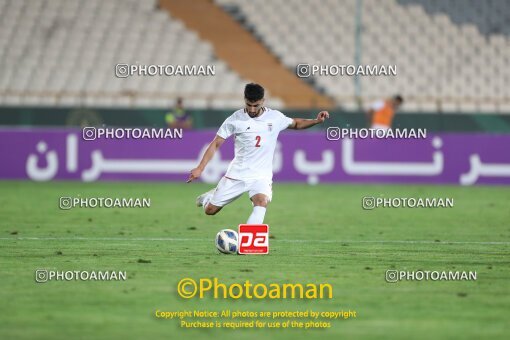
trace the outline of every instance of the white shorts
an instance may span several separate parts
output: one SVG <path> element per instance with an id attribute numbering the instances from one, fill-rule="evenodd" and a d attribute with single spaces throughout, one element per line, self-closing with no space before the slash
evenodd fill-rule
<path id="1" fill-rule="evenodd" d="M 250 198 L 257 194 L 265 194 L 270 202 L 272 198 L 272 181 L 265 179 L 237 180 L 223 177 L 219 182 L 209 203 L 218 207 L 222 207 L 232 202 L 246 192 L 248 192 Z"/>
<path id="2" fill-rule="evenodd" d="M 386 125 L 378 124 L 372 124 L 371 129 L 378 130 L 385 130 L 385 131 L 390 129 L 391 127 Z"/>

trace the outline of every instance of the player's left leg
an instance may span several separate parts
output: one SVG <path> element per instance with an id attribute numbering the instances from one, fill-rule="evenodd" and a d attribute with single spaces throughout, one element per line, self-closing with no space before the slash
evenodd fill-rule
<path id="1" fill-rule="evenodd" d="M 259 193 L 255 195 L 250 198 L 253 204 L 253 210 L 251 214 L 248 219 L 247 224 L 262 224 L 264 220 L 265 215 L 268 203 L 269 203 L 268 197 L 264 194 Z"/>
<path id="2" fill-rule="evenodd" d="M 248 219 L 247 224 L 261 224 L 263 223 L 267 207 L 272 198 L 272 181 L 268 180 L 258 180 L 250 185 L 249 195 L 251 200 L 253 204 L 253 210 L 251 214 Z"/>

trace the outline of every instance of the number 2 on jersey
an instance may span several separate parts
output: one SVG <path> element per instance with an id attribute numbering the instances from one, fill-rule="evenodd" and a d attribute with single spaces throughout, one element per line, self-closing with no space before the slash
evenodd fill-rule
<path id="1" fill-rule="evenodd" d="M 255 147 L 260 147 L 261 136 L 260 138 L 260 136 L 256 136 L 255 138 L 257 142 L 256 141 Z"/>

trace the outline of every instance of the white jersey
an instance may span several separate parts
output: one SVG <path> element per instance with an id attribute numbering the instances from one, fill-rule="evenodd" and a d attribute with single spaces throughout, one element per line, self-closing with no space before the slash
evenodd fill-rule
<path id="1" fill-rule="evenodd" d="M 287 128 L 293 123 L 293 119 L 286 116 L 279 111 L 263 107 L 261 115 L 255 118 L 251 118 L 245 109 L 241 109 L 235 112 L 224 121 L 217 133 L 221 138 L 226 139 L 234 134 L 235 156 L 229 166 L 225 176 L 229 178 L 242 180 L 253 179 L 267 179 L 271 180 L 273 175 L 272 170 L 273 158 L 279 133 Z"/>

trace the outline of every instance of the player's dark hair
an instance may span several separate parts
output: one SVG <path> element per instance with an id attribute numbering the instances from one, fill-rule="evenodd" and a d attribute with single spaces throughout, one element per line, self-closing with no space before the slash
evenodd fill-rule
<path id="1" fill-rule="evenodd" d="M 405 101 L 404 100 L 402 96 L 398 94 L 394 96 L 393 99 L 401 104 Z"/>
<path id="2" fill-rule="evenodd" d="M 250 102 L 255 102 L 264 98 L 264 89 L 261 85 L 254 83 L 250 83 L 245 86 L 244 95 L 245 99 L 249 101 Z"/>

